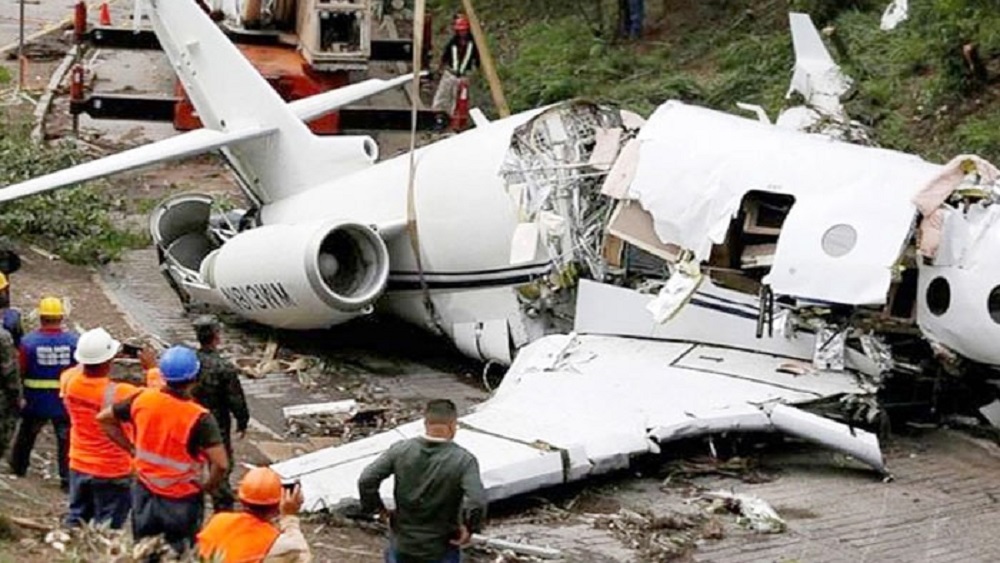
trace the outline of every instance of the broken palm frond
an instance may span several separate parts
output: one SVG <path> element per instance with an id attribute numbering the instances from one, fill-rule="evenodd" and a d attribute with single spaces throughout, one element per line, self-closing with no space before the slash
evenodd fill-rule
<path id="1" fill-rule="evenodd" d="M 750 529 L 758 533 L 783 533 L 787 528 L 787 524 L 768 503 L 759 498 L 750 495 L 738 494 L 722 491 L 716 491 L 703 494 L 701 498 L 712 501 L 708 510 L 714 514 L 724 510 L 738 515 L 737 524 Z"/>
<path id="2" fill-rule="evenodd" d="M 665 516 L 657 516 L 648 510 L 636 511 L 621 509 L 617 514 L 597 516 L 594 521 L 594 527 L 609 531 L 627 547 L 639 552 L 643 560 L 652 560 L 659 561 L 682 557 L 694 549 L 697 541 L 703 537 L 701 530 L 709 519 L 702 515 L 683 515 L 673 514 Z"/>
<path id="3" fill-rule="evenodd" d="M 679 483 L 685 482 L 691 478 L 710 475 L 714 475 L 738 479 L 746 483 L 762 483 L 769 482 L 773 479 L 759 471 L 756 460 L 750 458 L 734 457 L 726 460 L 720 460 L 713 458 L 679 460 L 667 466 L 668 474 L 660 486 L 664 488 Z"/>

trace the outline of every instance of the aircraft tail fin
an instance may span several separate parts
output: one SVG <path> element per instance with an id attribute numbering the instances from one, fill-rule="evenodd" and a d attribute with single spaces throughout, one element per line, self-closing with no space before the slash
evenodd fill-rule
<path id="1" fill-rule="evenodd" d="M 252 128 L 273 129 L 275 134 L 231 144 L 222 150 L 258 201 L 267 203 L 305 191 L 324 181 L 356 171 L 372 164 L 377 157 L 377 144 L 368 136 L 317 137 L 311 131 L 208 16 L 193 0 L 140 0 L 161 45 L 205 127 L 223 132 Z"/>

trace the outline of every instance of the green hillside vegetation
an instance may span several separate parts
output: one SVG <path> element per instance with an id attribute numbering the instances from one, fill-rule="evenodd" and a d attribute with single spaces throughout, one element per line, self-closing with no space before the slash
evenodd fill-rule
<path id="1" fill-rule="evenodd" d="M 645 38 L 631 43 L 616 38 L 617 1 L 609 0 L 564 1 L 495 0 L 477 3 L 513 112 L 577 96 L 615 103 L 645 115 L 669 98 L 734 112 L 736 102 L 761 104 L 773 119 L 784 104 L 794 62 L 787 12 L 807 11 L 824 34 L 829 51 L 856 84 L 846 103 L 850 116 L 874 128 L 877 142 L 885 147 L 916 152 L 931 160 L 942 161 L 964 152 L 976 153 L 1000 163 L 1000 0 L 926 0 L 910 3 L 910 18 L 893 31 L 879 30 L 880 17 L 890 0 L 748 0 L 740 3 L 722 0 L 648 0 Z M 431 0 L 439 28 L 460 6 L 459 0 Z M 982 62 L 981 70 L 970 69 L 962 52 L 965 45 L 974 45 Z M 476 79 L 473 100 L 485 106 L 490 100 L 485 80 Z"/>

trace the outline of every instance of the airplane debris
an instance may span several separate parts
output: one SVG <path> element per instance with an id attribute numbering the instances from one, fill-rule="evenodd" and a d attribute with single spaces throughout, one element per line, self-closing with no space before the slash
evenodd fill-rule
<path id="1" fill-rule="evenodd" d="M 563 556 L 562 551 L 554 548 L 543 547 L 486 536 L 479 534 L 473 534 L 471 539 L 472 545 L 485 549 L 499 550 L 516 554 L 528 556 L 541 559 L 557 559 Z"/>
<path id="2" fill-rule="evenodd" d="M 889 31 L 893 30 L 901 23 L 907 20 L 909 16 L 908 0 L 893 0 L 887 7 L 882 16 L 880 24 L 880 29 L 884 31 Z"/>
<path id="3" fill-rule="evenodd" d="M 703 498 L 713 501 L 709 510 L 713 512 L 724 510 L 741 515 L 737 520 L 738 524 L 759 533 L 770 534 L 784 532 L 787 528 L 787 524 L 768 503 L 757 497 L 750 495 L 733 493 L 725 491 L 715 491 L 702 494 Z"/>
<path id="4" fill-rule="evenodd" d="M 316 415 L 328 415 L 353 414 L 357 412 L 358 404 L 354 399 L 349 399 L 340 401 L 295 405 L 288 406 L 283 408 L 283 416 L 287 418 Z"/>

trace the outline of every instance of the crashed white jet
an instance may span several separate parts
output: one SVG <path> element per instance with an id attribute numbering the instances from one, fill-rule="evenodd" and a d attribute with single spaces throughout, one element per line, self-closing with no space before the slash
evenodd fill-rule
<path id="1" fill-rule="evenodd" d="M 377 147 L 370 137 L 316 138 L 302 122 L 398 83 L 365 83 L 285 104 L 192 0 L 139 0 L 206 128 L 1 189 L 3 202 L 166 160 L 221 149 L 254 207 L 243 214 L 212 216 L 212 199 L 200 194 L 179 195 L 163 203 L 151 216 L 151 229 L 168 278 L 185 301 L 221 306 L 261 324 L 290 329 L 325 328 L 380 309 L 447 335 L 469 356 L 508 364 L 520 353 L 496 396 L 464 419 L 460 440 L 480 457 L 492 499 L 623 467 L 633 455 L 653 452 L 671 439 L 723 431 L 781 431 L 837 448 L 881 471 L 884 467 L 874 435 L 806 412 L 817 403 L 843 404 L 869 422 L 879 413 L 872 397 L 884 380 L 931 356 L 962 357 L 989 367 L 1000 363 L 1000 264 L 986 258 L 1000 249 L 994 167 L 978 158 L 962 156 L 944 168 L 903 153 L 854 145 L 676 102 L 664 103 L 647 122 L 623 110 L 582 102 L 569 102 L 488 123 L 415 152 L 377 164 Z M 360 467 L 394 441 L 417 432 L 416 424 L 281 464 L 278 472 L 301 479 L 311 508 L 349 499 Z"/>

